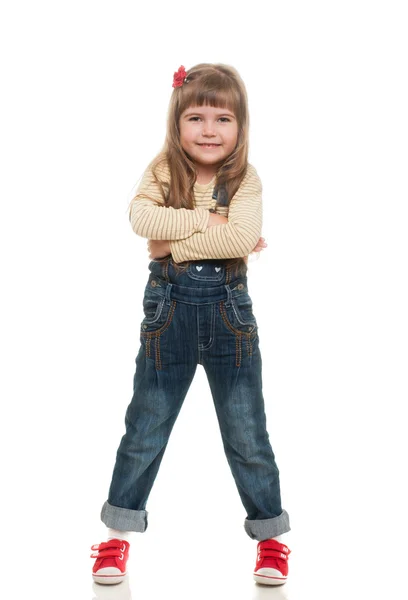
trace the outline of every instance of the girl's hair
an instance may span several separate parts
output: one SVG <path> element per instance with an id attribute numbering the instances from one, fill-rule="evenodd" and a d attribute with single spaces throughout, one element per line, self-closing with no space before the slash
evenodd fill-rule
<path id="1" fill-rule="evenodd" d="M 244 84 L 238 73 L 233 67 L 222 64 L 211 64 L 203 63 L 193 67 L 186 72 L 186 77 L 182 85 L 174 88 L 169 104 L 166 139 L 162 150 L 150 165 L 154 177 L 160 188 L 166 206 L 191 209 L 195 207 L 193 189 L 197 175 L 195 165 L 183 149 L 180 142 L 180 116 L 189 106 L 207 106 L 230 109 L 234 114 L 238 125 L 238 135 L 236 147 L 219 168 L 216 177 L 215 186 L 224 188 L 229 202 L 237 191 L 246 173 L 248 162 L 248 138 L 249 120 L 247 94 Z M 162 182 L 159 175 L 160 167 L 164 163 L 168 165 L 170 172 L 170 182 Z M 245 264 L 243 258 L 224 259 L 230 267 L 234 266 L 237 271 Z M 179 271 L 184 270 L 193 261 L 189 261 L 175 267 Z"/>

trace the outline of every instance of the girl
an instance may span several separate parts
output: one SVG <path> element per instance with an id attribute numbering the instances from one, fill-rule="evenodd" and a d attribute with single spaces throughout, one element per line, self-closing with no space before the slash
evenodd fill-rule
<path id="1" fill-rule="evenodd" d="M 248 112 L 245 86 L 235 69 L 224 65 L 200 64 L 187 71 L 181 66 L 174 76 L 165 147 L 147 169 L 130 208 L 130 220 L 135 233 L 148 239 L 150 271 L 143 302 L 144 314 L 140 334 L 140 347 L 136 360 L 133 397 L 125 416 L 126 430 L 118 450 L 108 497 L 102 508 L 101 519 L 108 528 L 107 541 L 95 546 L 93 577 L 96 582 L 110 584 L 122 581 L 126 573 L 130 532 L 144 532 L 148 524 L 146 504 L 153 485 L 172 429 L 199 364 L 204 367 L 212 394 L 227 459 L 246 513 L 244 528 L 249 537 L 258 541 L 254 579 L 258 582 L 273 585 L 285 583 L 287 577 L 289 548 L 283 543 L 282 535 L 290 530 L 288 513 L 281 506 L 279 473 L 268 436 L 262 391 L 261 359 L 257 325 L 247 284 L 247 256 L 252 251 L 260 252 L 266 245 L 260 236 L 262 225 L 261 183 L 255 170 L 248 162 Z"/>

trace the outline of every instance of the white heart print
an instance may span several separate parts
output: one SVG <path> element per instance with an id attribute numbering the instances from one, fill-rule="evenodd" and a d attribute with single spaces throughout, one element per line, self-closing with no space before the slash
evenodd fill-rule
<path id="1" fill-rule="evenodd" d="M 215 267 L 215 271 L 218 272 L 221 270 L 221 267 Z"/>
<path id="2" fill-rule="evenodd" d="M 201 266 L 196 266 L 196 269 L 199 271 L 201 271 L 203 267 Z"/>

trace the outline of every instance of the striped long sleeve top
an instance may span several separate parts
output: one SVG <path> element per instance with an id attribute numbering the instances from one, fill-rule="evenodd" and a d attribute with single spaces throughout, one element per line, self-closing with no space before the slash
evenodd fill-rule
<path id="1" fill-rule="evenodd" d="M 169 240 L 172 257 L 176 263 L 193 260 L 245 257 L 254 249 L 261 235 L 262 227 L 262 184 L 253 165 L 248 165 L 246 174 L 238 190 L 226 207 L 216 206 L 216 200 L 212 197 L 216 178 L 207 184 L 194 184 L 195 209 L 165 207 L 159 187 L 153 177 L 151 170 L 147 169 L 131 203 L 129 217 L 133 231 L 140 236 L 155 240 Z M 209 211 L 216 209 L 217 213 L 228 218 L 228 223 L 208 227 Z M 159 171 L 161 181 L 169 180 L 169 171 Z"/>

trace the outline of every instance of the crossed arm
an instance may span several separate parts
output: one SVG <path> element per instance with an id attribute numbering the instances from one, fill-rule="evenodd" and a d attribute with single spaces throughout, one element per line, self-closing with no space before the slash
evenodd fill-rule
<path id="1" fill-rule="evenodd" d="M 132 203 L 129 217 L 135 233 L 148 239 L 149 259 L 156 259 L 171 255 L 176 262 L 191 260 L 241 257 L 245 259 L 251 252 L 260 252 L 266 245 L 264 239 L 260 237 L 262 225 L 262 184 L 254 168 L 249 165 L 247 172 L 238 190 L 231 200 L 228 210 L 228 217 L 207 210 L 202 207 L 191 210 L 181 208 L 163 207 L 163 201 L 159 187 L 151 172 L 147 170 L 137 193 Z"/>
<path id="2" fill-rule="evenodd" d="M 147 245 L 149 256 L 151 260 L 162 258 L 171 254 L 170 240 L 150 240 L 149 238 Z M 212 227 L 218 225 L 224 225 L 228 223 L 228 218 L 216 213 L 210 213 L 209 219 L 207 227 Z M 267 245 L 264 238 L 260 237 L 252 252 L 261 252 Z M 247 257 L 243 257 L 246 263 L 248 259 Z"/>

